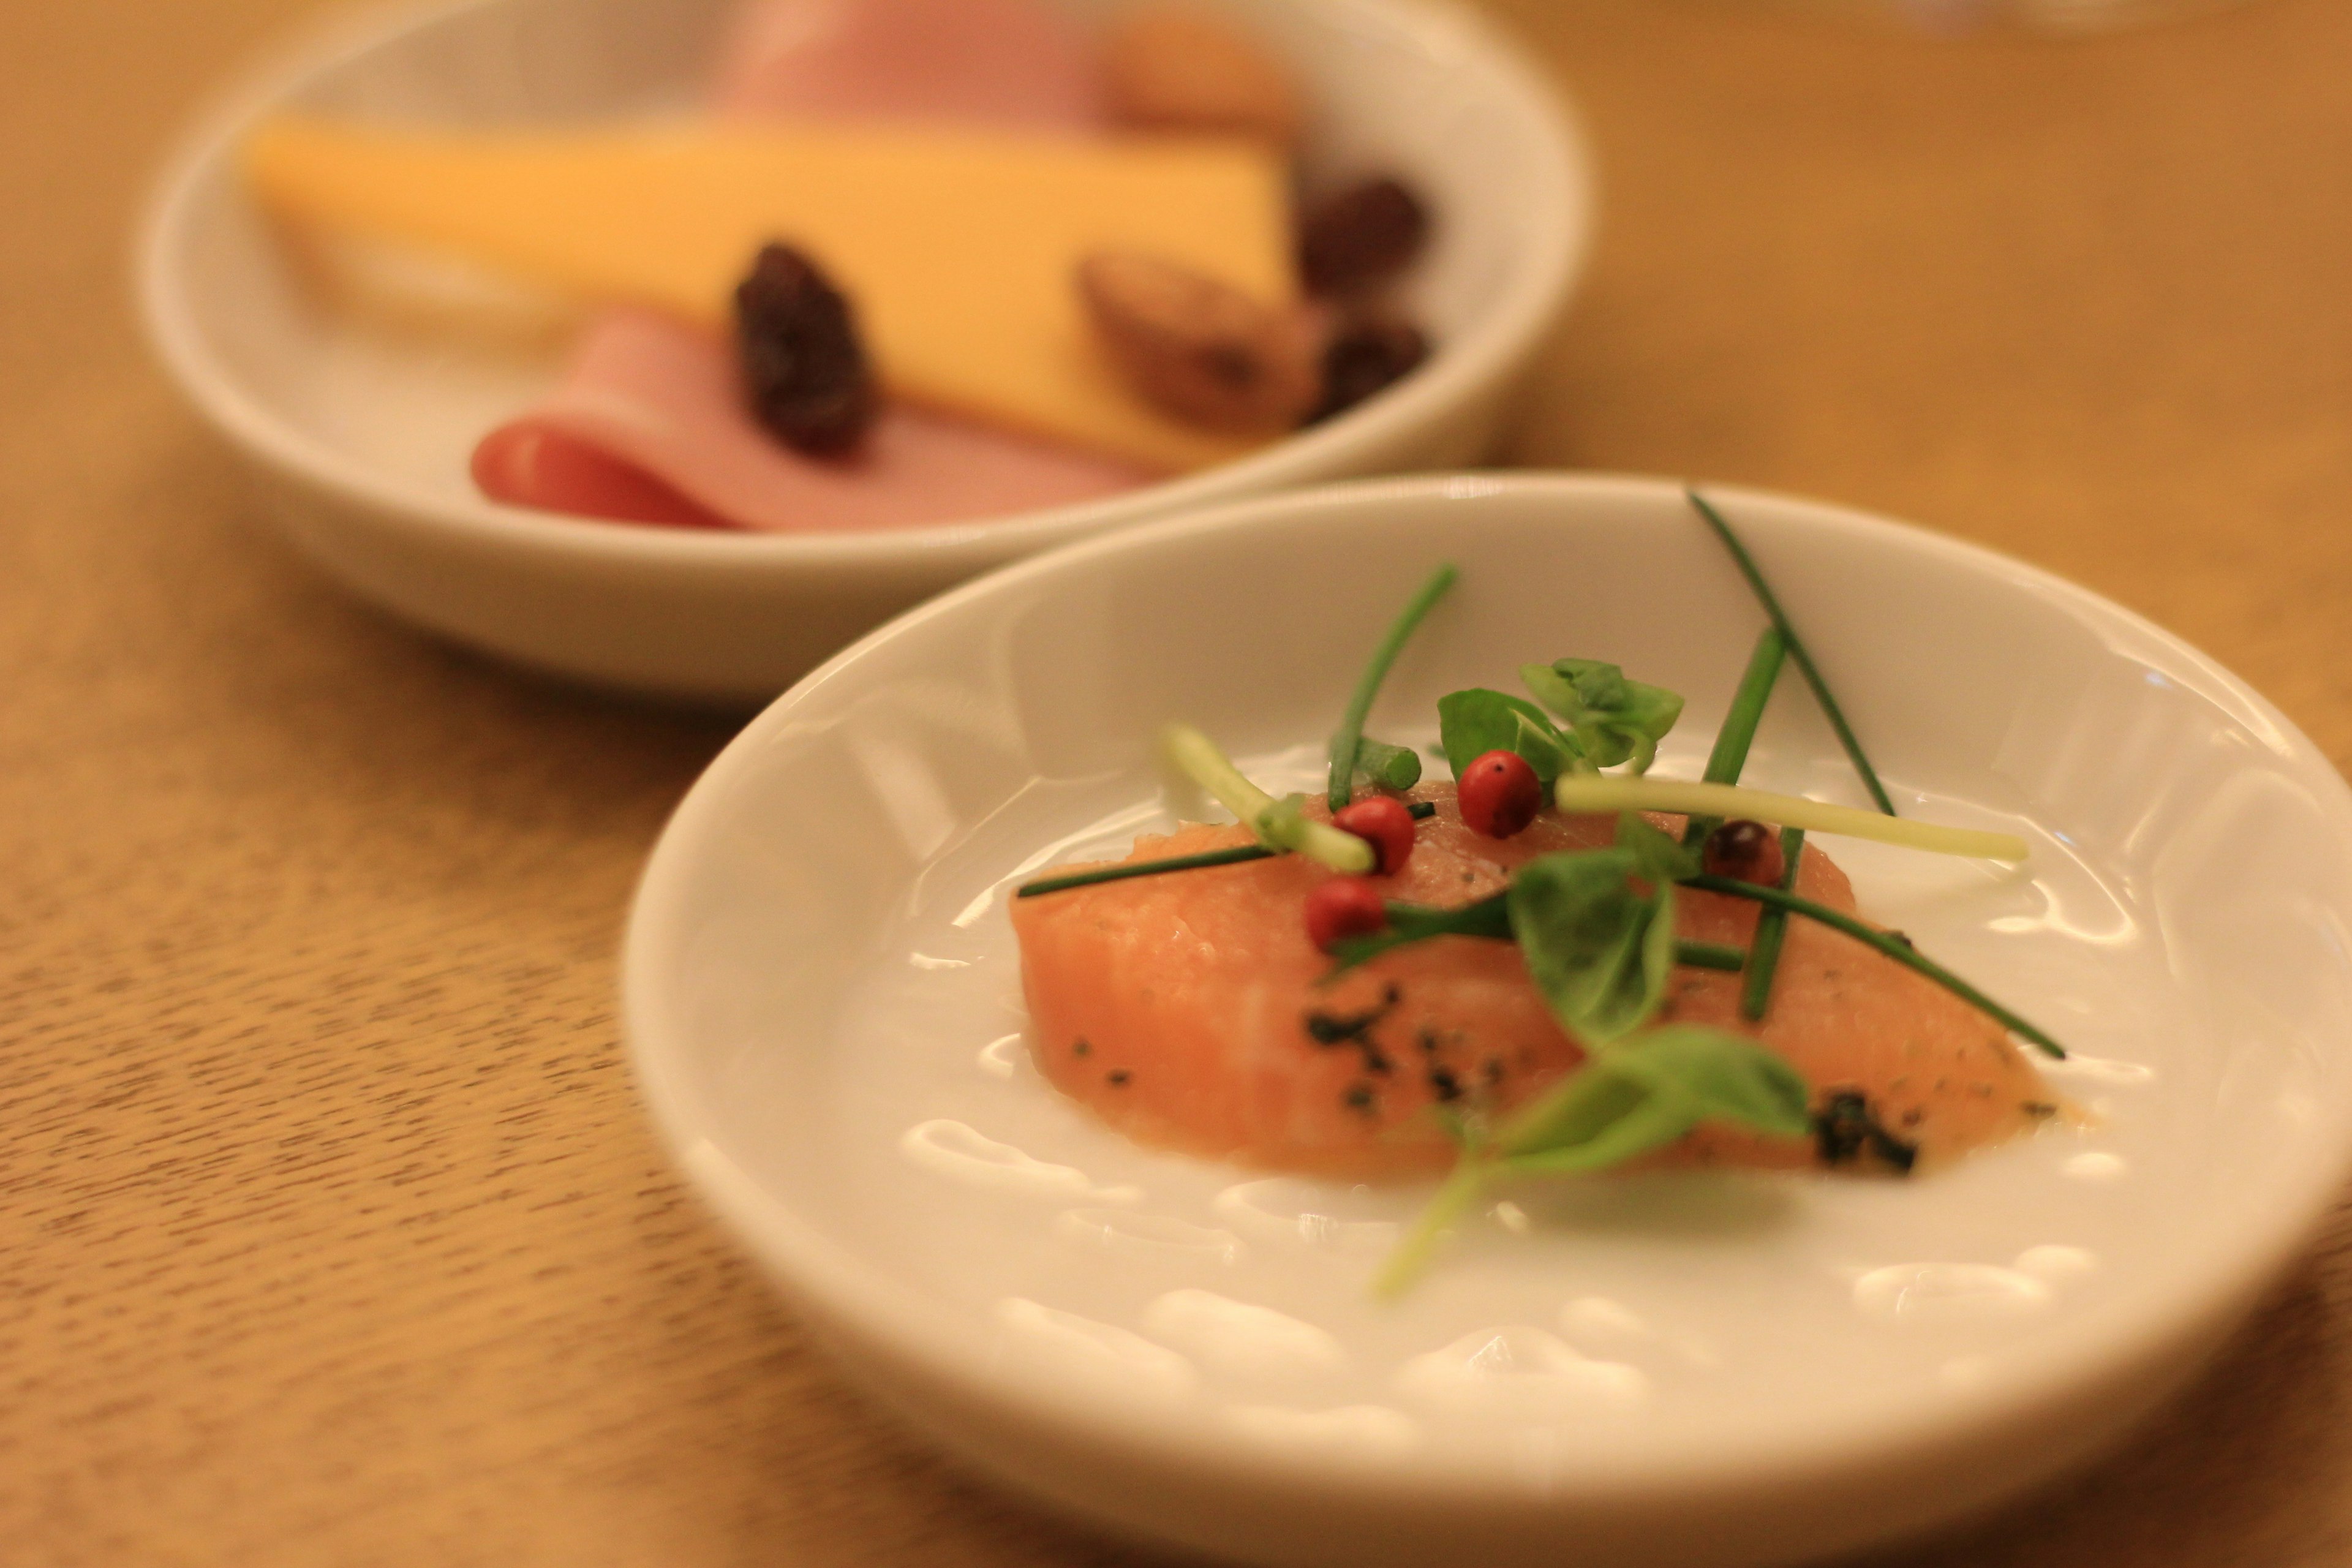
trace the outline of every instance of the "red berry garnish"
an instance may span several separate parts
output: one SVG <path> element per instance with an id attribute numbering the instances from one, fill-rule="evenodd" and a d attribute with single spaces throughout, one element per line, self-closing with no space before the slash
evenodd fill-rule
<path id="1" fill-rule="evenodd" d="M 1371 934 L 1386 927 L 1387 916 L 1381 895 L 1368 878 L 1339 875 L 1318 885 L 1310 891 L 1306 901 L 1306 921 L 1307 934 L 1318 948 L 1327 952 L 1343 939 Z"/>
<path id="2" fill-rule="evenodd" d="M 1543 789 L 1531 765 L 1516 752 L 1495 749 L 1479 756 L 1462 773 L 1457 784 L 1457 802 L 1464 822 L 1475 831 L 1492 838 L 1507 838 L 1525 829 L 1533 820 L 1543 801 Z"/>
<path id="3" fill-rule="evenodd" d="M 1375 851 L 1375 874 L 1394 875 L 1402 870 L 1412 852 L 1415 840 L 1415 821 L 1403 803 L 1391 796 L 1374 795 L 1342 808 L 1332 816 L 1333 825 L 1369 842 Z"/>
<path id="4" fill-rule="evenodd" d="M 1775 834 L 1763 824 L 1749 819 L 1732 819 L 1720 824 L 1708 834 L 1702 847 L 1702 868 L 1707 874 L 1770 886 L 1779 884 L 1785 871 L 1785 857 Z"/>

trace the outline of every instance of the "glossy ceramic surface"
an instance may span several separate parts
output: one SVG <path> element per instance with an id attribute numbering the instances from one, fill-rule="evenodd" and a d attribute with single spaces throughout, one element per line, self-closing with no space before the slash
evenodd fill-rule
<path id="1" fill-rule="evenodd" d="M 679 107 L 691 100 L 735 0 L 468 0 L 339 30 L 238 96 L 194 136 L 158 193 L 141 260 L 150 335 L 186 396 L 254 464 L 272 518 L 331 574 L 399 615 L 506 657 L 594 682 L 692 699 L 763 701 L 859 631 L 965 576 L 1045 547 L 1175 509 L 1307 481 L 1475 461 L 1494 442 L 1512 384 L 1556 318 L 1583 254 L 1590 225 L 1586 157 L 1553 91 L 1514 46 L 1444 0 L 1235 0 L 1232 10 L 1300 65 L 1321 112 L 1310 160 L 1326 169 L 1399 168 L 1428 193 L 1441 230 L 1412 279 L 1413 304 L 1440 345 L 1430 364 L 1390 395 L 1241 461 L 1105 500 L 971 524 L 863 534 L 757 535 L 596 523 L 495 505 L 478 497 L 466 472 L 471 445 L 553 376 L 560 339 L 459 338 L 369 322 L 321 304 L 236 183 L 232 150 L 250 123 L 278 107 L 447 123 L 590 121 Z"/>
<path id="2" fill-rule="evenodd" d="M 1129 1531 L 1270 1563 L 1557 1563 L 1719 1565 L 1772 1563 L 1878 1541 L 1990 1505 L 2090 1455 L 2196 1370 L 2338 1192 L 2352 1143 L 2352 793 L 2274 709 L 2190 647 L 2077 587 L 1939 536 L 1798 500 L 1720 492 L 1811 644 L 1905 814 L 2024 835 L 2034 855 L 2016 869 L 1822 840 L 1853 877 L 1862 906 L 2062 1038 L 2075 1054 L 2048 1077 L 2086 1116 L 1913 1182 L 1673 1174 L 1525 1190 L 1483 1214 L 1402 1303 L 1369 1299 L 1370 1269 L 1427 1187 L 1346 1188 L 1134 1147 L 1057 1097 L 1028 1066 L 1006 888 L 1045 864 L 1109 853 L 1164 820 L 1150 739 L 1170 716 L 1202 724 L 1272 784 L 1300 784 L 1379 629 L 1437 560 L 1464 577 L 1397 668 L 1373 719 L 1380 734 L 1425 735 L 1435 696 L 1559 655 L 1607 658 L 1690 699 L 1660 772 L 1695 777 L 1762 617 L 1674 485 L 1627 479 L 1462 476 L 1270 498 L 1083 544 L 992 575 L 890 625 L 800 684 L 730 745 L 677 812 L 646 874 L 625 951 L 626 1023 L 655 1118 L 686 1170 L 856 1373 L 931 1433 L 1021 1487 Z M 1768 710 L 1748 782 L 1859 804 L 1835 742 L 1792 677 Z"/>

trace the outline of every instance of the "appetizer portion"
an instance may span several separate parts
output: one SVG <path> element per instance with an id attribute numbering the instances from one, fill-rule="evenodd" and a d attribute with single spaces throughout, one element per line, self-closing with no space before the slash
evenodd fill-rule
<path id="1" fill-rule="evenodd" d="M 1443 1115 L 1507 1119 L 1585 1061 L 1589 1053 L 1538 990 L 1517 942 L 1451 934 L 1396 947 L 1339 973 L 1308 926 L 1319 893 L 1356 881 L 1297 854 L 1097 884 L 1014 903 L 1034 1060 L 1056 1088 L 1137 1141 L 1255 1166 L 1364 1179 L 1444 1169 L 1460 1148 Z M 1666 1163 L 1904 1169 L 2005 1139 L 2051 1113 L 2046 1090 L 1997 1022 L 1915 971 L 1814 921 L 1794 921 L 1781 946 L 1769 1012 L 1758 1023 L 1741 1017 L 1739 964 L 1753 942 L 1761 905 L 1726 894 L 1692 890 L 1675 897 L 1673 931 L 1683 947 L 1652 1017 L 1655 1025 L 1695 1024 L 1760 1039 L 1804 1079 L 1818 1123 L 1783 1132 L 1706 1121 L 1652 1158 Z M 1361 879 L 1377 911 L 1391 902 L 1454 911 L 1507 891 L 1516 872 L 1546 856 L 1610 847 L 1616 818 L 1544 810 L 1524 831 L 1497 841 L 1465 824 L 1452 786 L 1440 783 L 1391 797 L 1436 808 L 1413 825 L 1412 855 L 1399 870 Z M 1238 823 L 1139 838 L 1129 866 L 1250 846 L 1255 836 Z M 1856 907 L 1847 879 L 1818 847 L 1804 847 L 1793 891 L 1826 909 L 1851 915 Z M 1657 816 L 1652 825 L 1678 835 L 1683 819 Z"/>
<path id="2" fill-rule="evenodd" d="M 1320 799 L 1275 799 L 1246 778 L 1204 733 L 1173 723 L 1161 735 L 1168 760 L 1239 819 L 1139 840 L 1126 861 L 1066 869 L 1022 886 L 1013 907 L 1035 1061 L 1055 1086 L 1139 1141 L 1256 1165 L 1367 1179 L 1452 1165 L 1453 1173 L 1382 1279 L 1393 1289 L 1420 1268 L 1446 1222 L 1496 1183 L 1643 1164 L 1720 1164 L 1906 1173 L 2028 1131 L 2061 1110 L 2017 1042 L 2063 1055 L 2051 1037 L 1857 910 L 1852 885 L 1807 835 L 1860 836 L 1927 852 L 2022 861 L 2021 838 L 1900 818 L 1801 639 L 1732 529 L 1696 490 L 1689 500 L 1745 574 L 1768 617 L 1699 781 L 1647 776 L 1684 700 L 1597 659 L 1565 658 L 1520 668 L 1526 696 L 1472 687 L 1438 701 L 1440 747 L 1455 782 L 1423 784 L 1420 753 L 1361 732 L 1389 665 L 1454 580 L 1451 567 L 1433 576 L 1379 646 L 1330 742 L 1328 784 Z M 1767 700 L 1789 663 L 1813 689 L 1879 811 L 1743 789 L 1738 781 Z"/>
<path id="3" fill-rule="evenodd" d="M 1407 184 L 1377 170 L 1292 208 L 1312 103 L 1291 67 L 1213 9 L 1161 3 L 1128 9 L 1094 33 L 1040 0 L 759 0 L 733 31 L 709 116 L 606 125 L 473 129 L 281 116 L 254 132 L 243 156 L 252 187 L 329 276 L 368 279 L 361 294 L 450 266 L 593 309 L 556 393 L 487 434 L 472 456 L 473 479 L 492 499 L 619 520 L 705 526 L 859 529 L 940 522 L 1087 500 L 1233 459 L 1374 395 L 1423 363 L 1429 344 L 1388 293 L 1424 245 L 1431 215 Z"/>

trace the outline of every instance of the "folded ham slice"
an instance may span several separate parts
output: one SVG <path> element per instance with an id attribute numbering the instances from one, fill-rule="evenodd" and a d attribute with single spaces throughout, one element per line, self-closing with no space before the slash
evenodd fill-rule
<path id="1" fill-rule="evenodd" d="M 769 435 L 748 414 L 731 344 L 688 324 L 641 309 L 601 311 L 584 329 L 562 381 L 541 405 L 486 435 L 472 455 L 474 482 L 491 499 L 520 506 L 621 521 L 768 530 L 873 530 L 971 520 L 1101 497 L 1149 481 L 1150 476 L 1128 464 L 898 405 L 883 413 L 857 457 L 845 460 L 804 458 Z M 1038 0 L 766 0 L 747 9 L 726 52 L 715 109 L 727 118 L 952 120 L 1091 133 L 1102 124 L 1099 75 L 1088 38 Z"/>

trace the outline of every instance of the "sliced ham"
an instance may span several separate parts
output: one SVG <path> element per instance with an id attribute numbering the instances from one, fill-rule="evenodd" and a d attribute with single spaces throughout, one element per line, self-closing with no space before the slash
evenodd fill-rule
<path id="1" fill-rule="evenodd" d="M 886 410 L 856 456 L 841 459 L 803 458 L 768 435 L 746 412 L 733 361 L 712 338 L 667 316 L 636 308 L 604 312 L 583 337 L 564 382 L 529 416 L 490 433 L 475 453 L 474 476 L 488 493 L 512 500 L 511 489 L 561 499 L 561 509 L 642 521 L 692 522 L 729 520 L 749 528 L 858 531 L 979 518 L 1100 497 L 1141 482 L 1143 475 L 1116 461 L 1034 443 L 903 405 Z"/>
<path id="2" fill-rule="evenodd" d="M 487 496 L 509 504 L 623 521 L 765 530 L 868 530 L 972 520 L 1102 497 L 1147 482 L 1150 476 L 1129 465 L 898 405 L 885 412 L 856 458 L 809 459 L 782 446 L 747 414 L 731 343 L 642 309 L 601 311 L 583 330 L 564 378 L 547 400 L 484 437 L 472 457 L 473 479 Z M 1090 133 L 1102 124 L 1099 75 L 1088 38 L 1038 0 L 767 0 L 746 10 L 723 60 L 716 108 L 726 117 L 953 120 Z"/>

